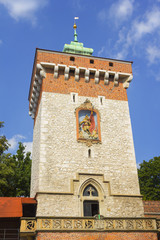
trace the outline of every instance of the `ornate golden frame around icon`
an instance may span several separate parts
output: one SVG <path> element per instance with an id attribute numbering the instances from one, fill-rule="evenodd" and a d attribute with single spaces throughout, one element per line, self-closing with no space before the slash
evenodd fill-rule
<path id="1" fill-rule="evenodd" d="M 87 99 L 86 100 L 86 101 L 77 108 L 76 109 L 76 116 L 77 132 L 77 141 L 80 142 L 86 143 L 87 146 L 91 146 L 93 144 L 101 143 L 101 139 L 100 122 L 100 118 L 99 111 L 96 109 L 94 107 L 91 102 Z M 84 138 L 83 139 L 80 135 L 79 128 L 79 112 L 82 110 L 86 110 L 86 111 L 88 110 L 92 112 L 93 111 L 96 115 L 97 119 L 98 135 L 98 139 Z"/>

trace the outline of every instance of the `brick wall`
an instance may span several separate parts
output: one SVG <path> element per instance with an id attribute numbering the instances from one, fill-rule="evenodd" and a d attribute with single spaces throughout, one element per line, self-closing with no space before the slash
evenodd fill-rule
<path id="1" fill-rule="evenodd" d="M 41 99 L 42 92 L 51 92 L 64 94 L 68 94 L 71 92 L 76 92 L 79 96 L 83 96 L 94 97 L 103 96 L 107 99 L 120 100 L 127 101 L 127 92 L 125 88 L 124 90 L 123 83 L 123 79 L 119 80 L 118 86 L 114 86 L 114 81 L 110 80 L 108 85 L 104 85 L 104 74 L 101 73 L 98 84 L 95 84 L 94 76 L 90 76 L 89 82 L 87 84 L 85 81 L 84 72 L 81 72 L 79 82 L 75 81 L 75 76 L 71 72 L 67 81 L 64 80 L 64 70 L 59 70 L 57 79 L 54 78 L 54 70 L 45 67 L 46 77 L 43 81 L 42 84 L 38 101 L 38 107 Z M 121 72 L 129 74 L 132 74 L 132 67 L 131 62 L 123 62 L 116 60 L 111 60 L 107 59 L 83 56 L 74 55 L 75 62 L 70 60 L 71 55 L 66 53 L 58 52 L 37 50 L 33 69 L 33 73 L 32 80 L 30 88 L 30 94 L 29 101 L 31 98 L 33 87 L 34 78 L 36 71 L 36 65 L 42 62 L 58 64 L 69 66 L 98 69 L 116 72 Z M 92 65 L 90 62 L 91 58 L 94 62 Z M 113 66 L 109 66 L 110 62 L 112 62 Z M 38 108 L 37 106 L 36 117 L 37 115 Z"/>
<path id="2" fill-rule="evenodd" d="M 38 102 L 38 106 L 40 102 L 41 98 L 42 92 L 51 92 L 64 94 L 68 94 L 71 92 L 76 92 L 79 96 L 83 96 L 94 97 L 103 96 L 107 99 L 120 100 L 127 101 L 127 93 L 123 86 L 123 81 L 125 80 L 119 79 L 118 86 L 114 86 L 114 82 L 111 78 L 108 85 L 104 85 L 104 72 L 99 77 L 99 83 L 95 84 L 94 76 L 90 75 L 90 78 L 88 83 L 85 82 L 84 72 L 82 71 L 79 76 L 80 77 L 78 83 L 75 79 L 74 73 L 70 73 L 67 81 L 64 80 L 64 70 L 59 69 L 58 73 L 58 77 L 56 80 L 54 77 L 54 70 L 49 68 L 45 67 L 46 76 L 43 80 L 39 96 Z M 109 71 L 126 73 L 128 74 L 132 74 L 132 66 L 131 62 L 126 62 L 115 60 L 85 56 L 74 55 L 74 61 L 71 61 L 70 59 L 72 55 L 60 52 L 50 51 L 37 49 L 35 59 L 33 70 L 32 80 L 30 88 L 30 93 L 29 100 L 31 100 L 31 94 L 32 96 L 34 78 L 36 71 L 36 65 L 43 62 L 48 63 L 60 64 L 68 66 L 79 67 L 93 69 Z M 91 58 L 94 62 L 92 65 L 90 62 Z M 36 115 L 37 116 L 38 107 L 37 107 Z M 113 66 L 109 66 L 111 62 Z"/>
<path id="3" fill-rule="evenodd" d="M 77 233 L 76 232 L 70 233 L 58 233 L 60 232 L 55 233 L 45 232 L 46 233 L 40 232 L 37 235 L 37 236 L 36 240 L 63 240 L 61 239 L 70 240 L 111 240 L 157 240 L 157 233 L 151 232 L 146 232 L 142 233 L 138 232 L 117 232 L 105 233 L 107 232 L 100 233 L 94 232 L 96 233 L 83 233 L 85 232 Z"/>
<path id="4" fill-rule="evenodd" d="M 132 73 L 132 71 L 131 62 L 125 62 L 113 60 L 110 60 L 102 58 L 95 58 L 91 56 L 86 56 L 74 55 L 75 61 L 70 61 L 70 56 L 71 58 L 72 54 L 68 54 L 61 52 L 44 51 L 38 50 L 37 61 L 37 63 L 44 62 L 49 62 L 57 64 L 61 64 L 72 65 L 78 67 L 95 68 L 99 69 L 103 69 L 112 71 L 121 72 Z M 94 64 L 92 64 L 90 63 L 90 59 L 94 59 Z M 109 62 L 111 62 L 113 63 L 113 67 L 109 66 Z"/>
<path id="5" fill-rule="evenodd" d="M 145 217 L 151 217 L 160 218 L 160 201 L 143 201 L 144 209 Z"/>
<path id="6" fill-rule="evenodd" d="M 82 96 L 94 97 L 103 96 L 108 99 L 123 100 L 127 101 L 127 96 L 126 89 L 123 88 L 123 84 L 124 83 L 120 82 L 118 87 L 114 87 L 114 82 L 110 81 L 109 85 L 104 85 L 104 79 L 103 81 L 101 76 L 99 84 L 95 84 L 94 78 L 90 76 L 90 80 L 89 83 L 86 83 L 84 78 L 84 74 L 80 74 L 80 79 L 78 82 L 73 79 L 76 78 L 72 75 L 70 75 L 69 80 L 65 81 L 64 78 L 64 72 L 61 70 L 59 73 L 59 77 L 55 80 L 53 75 L 54 71 L 48 68 L 46 77 L 43 82 L 42 87 L 42 91 L 49 92 L 53 92 L 57 93 L 68 94 L 71 92 L 75 92 Z"/>

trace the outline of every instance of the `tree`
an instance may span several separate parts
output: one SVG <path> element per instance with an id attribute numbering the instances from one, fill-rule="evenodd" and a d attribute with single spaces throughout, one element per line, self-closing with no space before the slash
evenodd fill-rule
<path id="1" fill-rule="evenodd" d="M 4 152 L 8 150 L 9 146 L 9 145 L 8 141 L 5 136 L 0 136 L 0 197 L 4 197 L 29 196 L 30 185 L 31 169 L 31 153 L 29 152 L 25 153 L 25 148 L 23 144 L 19 142 L 19 147 L 15 155 L 13 155 L 9 153 Z M 1 123 L 0 121 L 0 129 L 4 126 L 2 121 Z"/>
<path id="2" fill-rule="evenodd" d="M 5 136 L 0 136 L 0 196 L 14 196 L 14 187 L 13 189 L 14 175 L 15 175 L 14 170 L 15 164 L 13 159 L 10 153 L 6 154 L 4 152 L 8 150 L 9 146 L 8 140 L 7 140 Z M 4 127 L 4 122 L 0 122 L 0 128 Z"/>
<path id="3" fill-rule="evenodd" d="M 30 159 L 31 153 L 29 152 L 28 151 L 25 155 L 25 149 L 24 145 L 20 142 L 19 143 L 19 147 L 15 156 L 14 154 L 13 157 L 15 161 L 15 180 L 16 192 L 16 196 L 29 196 L 30 192 L 30 187 L 31 169 L 31 157 Z"/>
<path id="4" fill-rule="evenodd" d="M 9 146 L 8 140 L 7 140 L 5 136 L 0 136 L 0 154 L 1 156 L 4 152 L 4 151 L 8 150 Z M 0 128 L 4 127 L 4 122 L 0 122 Z"/>
<path id="5" fill-rule="evenodd" d="M 142 161 L 144 162 L 140 164 L 140 168 L 138 170 L 138 174 L 140 186 L 140 190 L 144 200 L 160 200 L 160 157 L 154 157 L 154 158 L 148 161 Z"/>

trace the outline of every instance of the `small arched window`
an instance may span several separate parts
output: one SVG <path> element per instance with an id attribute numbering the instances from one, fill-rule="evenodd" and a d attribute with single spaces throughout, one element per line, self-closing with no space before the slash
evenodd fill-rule
<path id="1" fill-rule="evenodd" d="M 94 215 L 99 214 L 99 202 L 97 198 L 98 196 L 98 192 L 95 187 L 90 184 L 86 186 L 83 192 L 83 199 L 84 197 L 83 206 L 83 212 L 84 216 L 96 216 Z"/>

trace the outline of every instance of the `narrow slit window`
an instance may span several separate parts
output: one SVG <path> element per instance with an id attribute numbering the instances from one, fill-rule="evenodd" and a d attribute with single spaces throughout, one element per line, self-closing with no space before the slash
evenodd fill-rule
<path id="1" fill-rule="evenodd" d="M 91 64 L 94 64 L 94 60 L 92 58 L 90 61 Z"/>
<path id="2" fill-rule="evenodd" d="M 88 149 L 88 158 L 91 158 L 91 149 Z"/>
<path id="3" fill-rule="evenodd" d="M 113 67 L 113 63 L 111 62 L 109 62 L 109 66 Z"/>
<path id="4" fill-rule="evenodd" d="M 100 104 L 103 105 L 103 99 L 104 98 L 100 97 Z"/>
<path id="5" fill-rule="evenodd" d="M 73 102 L 75 102 L 75 94 L 73 94 L 72 98 L 73 96 Z"/>

